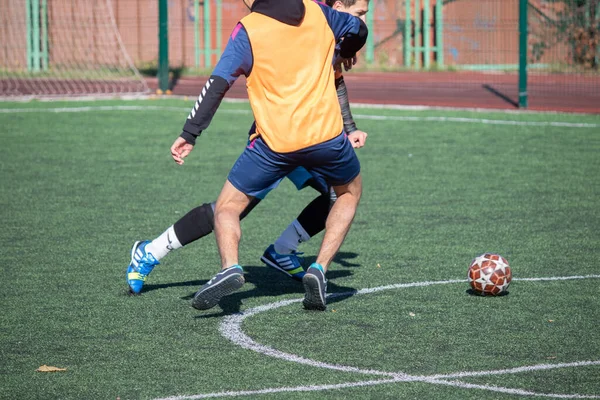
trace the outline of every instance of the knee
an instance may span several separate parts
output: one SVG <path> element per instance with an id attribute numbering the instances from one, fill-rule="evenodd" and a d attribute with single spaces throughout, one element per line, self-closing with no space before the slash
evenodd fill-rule
<path id="1" fill-rule="evenodd" d="M 239 216 L 243 211 L 246 207 L 241 203 L 235 202 L 228 200 L 224 200 L 222 201 L 218 201 L 215 206 L 214 212 L 215 218 L 219 218 L 220 216 L 227 215 L 232 215 L 234 214 Z"/>
<path id="2" fill-rule="evenodd" d="M 360 197 L 362 193 L 362 178 L 361 174 L 358 174 L 348 185 L 348 191 L 352 193 L 355 196 Z"/>
<path id="3" fill-rule="evenodd" d="M 245 208 L 249 205 L 251 198 L 240 191 L 236 188 L 227 180 L 215 204 L 215 215 L 230 212 L 234 212 L 240 215 Z"/>
<path id="4" fill-rule="evenodd" d="M 348 196 L 354 198 L 357 204 L 362 194 L 362 179 L 360 174 L 355 178 L 351 182 L 347 184 L 342 186 L 334 187 L 334 191 L 338 198 L 342 196 Z"/>
<path id="5" fill-rule="evenodd" d="M 355 195 L 359 200 L 362 194 L 362 178 L 360 174 L 351 182 L 350 187 L 351 185 L 351 191 L 355 193 Z"/>

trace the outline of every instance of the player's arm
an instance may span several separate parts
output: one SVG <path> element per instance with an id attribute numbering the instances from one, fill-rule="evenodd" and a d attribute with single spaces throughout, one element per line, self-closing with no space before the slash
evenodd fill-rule
<path id="1" fill-rule="evenodd" d="M 342 115 L 344 130 L 348 136 L 348 138 L 354 148 L 360 148 L 364 146 L 368 135 L 365 131 L 358 130 L 354 121 L 350 108 L 347 89 L 344 81 L 343 76 L 340 72 L 336 72 L 335 84 Z"/>
<path id="2" fill-rule="evenodd" d="M 335 84 L 339 103 L 341 109 L 344 126 L 344 130 L 348 135 L 357 130 L 356 124 L 354 121 L 350 108 L 348 94 L 344 79 L 342 74 L 336 72 Z"/>
<path id="3" fill-rule="evenodd" d="M 247 33 L 243 26 L 239 22 L 231 35 L 228 43 L 218 63 L 210 77 L 206 83 L 187 119 L 180 137 L 184 139 L 186 143 L 194 145 L 197 137 L 208 127 L 222 100 L 226 93 L 240 75 L 248 76 L 251 70 L 253 62 L 252 53 Z"/>
<path id="4" fill-rule="evenodd" d="M 339 52 L 340 57 L 347 59 L 354 57 L 357 52 L 365 45 L 368 34 L 368 30 L 366 24 L 359 18 L 347 13 L 337 11 L 322 3 L 318 3 L 321 8 L 335 37 L 336 42 L 343 38 L 344 40 L 340 43 Z"/>

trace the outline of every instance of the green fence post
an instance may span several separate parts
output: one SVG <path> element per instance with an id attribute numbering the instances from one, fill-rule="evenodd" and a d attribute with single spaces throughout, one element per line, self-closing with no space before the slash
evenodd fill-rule
<path id="1" fill-rule="evenodd" d="M 27 59 L 27 70 L 30 71 L 33 69 L 32 50 L 32 44 L 33 40 L 31 18 L 31 0 L 26 0 L 25 4 L 26 10 L 26 23 L 27 39 L 26 43 Z"/>
<path id="2" fill-rule="evenodd" d="M 48 38 L 48 23 L 47 16 L 48 18 L 47 9 L 47 0 L 42 0 L 41 28 L 42 29 L 41 40 L 41 44 L 42 70 L 48 70 L 49 64 Z"/>
<path id="3" fill-rule="evenodd" d="M 159 89 L 164 93 L 169 89 L 169 71 L 168 48 L 168 0 L 159 0 L 159 49 L 158 72 Z"/>
<path id="4" fill-rule="evenodd" d="M 194 33 L 195 55 L 195 67 L 198 68 L 200 67 L 200 44 L 199 21 L 199 0 L 194 0 Z"/>
<path id="5" fill-rule="evenodd" d="M 204 0 L 204 55 L 205 61 L 204 68 L 211 68 L 211 50 L 212 46 L 211 41 L 211 23 L 210 18 L 211 14 L 210 5 L 210 0 Z"/>
<path id="6" fill-rule="evenodd" d="M 528 106 L 527 77 L 528 79 L 527 66 L 528 42 L 528 0 L 519 0 L 519 99 L 518 103 L 520 108 L 527 108 Z"/>
<path id="7" fill-rule="evenodd" d="M 443 35 L 443 0 L 437 0 L 435 11 L 435 27 L 436 49 L 436 62 L 439 67 L 444 67 L 444 58 Z"/>
<path id="8" fill-rule="evenodd" d="M 412 28 L 411 23 L 412 18 L 411 17 L 411 0 L 405 0 L 405 19 L 403 44 L 404 62 L 404 67 L 409 67 L 411 63 L 411 32 Z"/>
<path id="9" fill-rule="evenodd" d="M 414 62 L 415 68 L 419 69 L 421 66 L 421 53 L 420 53 L 422 49 L 421 44 L 421 11 L 420 0 L 415 0 L 415 24 L 414 47 L 413 46 L 414 53 Z"/>
<path id="10" fill-rule="evenodd" d="M 424 60 L 424 67 L 429 70 L 430 66 L 430 53 L 431 49 L 430 44 L 430 0 L 424 0 L 423 21 L 423 38 L 424 44 L 423 43 Z"/>
<path id="11" fill-rule="evenodd" d="M 40 72 L 40 25 L 39 21 L 40 13 L 40 7 L 39 0 L 32 0 L 32 21 L 33 41 L 32 46 L 33 68 L 33 72 Z"/>
<path id="12" fill-rule="evenodd" d="M 374 61 L 374 8 L 374 4 L 371 4 L 372 8 L 370 12 L 368 12 L 366 17 L 367 21 L 366 21 L 369 33 L 367 37 L 366 50 L 366 60 L 367 64 L 372 64 Z"/>

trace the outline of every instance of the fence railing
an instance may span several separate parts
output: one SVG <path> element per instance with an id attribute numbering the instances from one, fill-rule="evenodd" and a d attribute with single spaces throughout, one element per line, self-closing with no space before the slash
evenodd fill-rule
<path id="1" fill-rule="evenodd" d="M 550 81 L 564 92 L 580 92 L 600 97 L 600 0 L 371 0 L 367 17 L 370 33 L 366 48 L 361 52 L 358 70 L 396 71 L 444 71 L 456 74 L 456 79 L 444 83 L 445 87 L 483 84 L 496 88 L 522 106 L 526 105 L 526 94 L 534 95 L 548 90 Z M 167 0 L 156 1 L 152 0 L 101 0 L 90 3 L 85 0 L 0 0 L 0 78 L 3 82 L 17 75 L 20 79 L 45 77 L 70 76 L 79 78 L 102 66 L 107 77 L 121 70 L 128 73 L 130 61 L 141 70 L 162 70 L 161 81 L 169 79 L 169 66 L 204 74 L 215 65 L 233 27 L 248 11 L 241 0 Z"/>

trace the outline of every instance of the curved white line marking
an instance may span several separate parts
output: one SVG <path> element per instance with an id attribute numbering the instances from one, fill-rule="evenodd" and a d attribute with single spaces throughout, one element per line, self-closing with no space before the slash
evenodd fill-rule
<path id="1" fill-rule="evenodd" d="M 512 394 L 556 398 L 600 398 L 600 396 L 593 395 L 537 393 L 524 390 L 485 385 L 472 384 L 459 381 L 449 381 L 443 379 L 451 378 L 516 373 L 520 372 L 592 365 L 600 365 L 600 361 L 587 361 L 564 364 L 544 364 L 492 371 L 466 371 L 453 374 L 426 376 L 416 376 L 407 374 L 403 372 L 388 372 L 320 362 L 292 354 L 283 352 L 256 342 L 241 330 L 241 324 L 248 317 L 277 308 L 300 302 L 301 298 L 276 302 L 253 308 L 241 313 L 225 317 L 220 327 L 221 334 L 225 337 L 241 347 L 273 357 L 306 365 L 346 372 L 391 377 L 393 382 L 402 382 L 417 381 L 466 388 L 474 388 Z M 465 279 L 455 280 L 417 282 L 402 284 L 397 284 L 359 290 L 354 292 L 338 293 L 327 297 L 334 297 L 367 294 L 390 289 L 429 286 L 439 284 L 464 283 Z M 552 281 L 600 278 L 600 275 L 579 275 L 573 276 L 530 278 L 515 278 L 515 280 L 532 281 Z M 387 379 L 382 381 L 371 381 L 375 384 L 391 382 Z M 308 390 L 304 388 L 300 390 Z"/>
<path id="2" fill-rule="evenodd" d="M 482 376 L 493 375 L 512 374 L 535 371 L 555 369 L 561 368 L 576 367 L 596 365 L 600 365 L 600 360 L 598 361 L 585 361 L 568 363 L 548 364 L 540 364 L 533 366 L 516 367 L 511 369 L 493 370 L 485 371 L 461 372 L 450 374 L 444 374 L 428 376 L 428 378 L 435 379 L 441 379 L 458 378 Z"/>
<path id="3" fill-rule="evenodd" d="M 377 384 L 394 383 L 399 381 L 395 379 L 386 379 L 384 380 L 377 380 L 353 382 L 347 383 L 309 386 L 287 387 L 260 389 L 256 390 L 240 391 L 218 392 L 193 395 L 172 396 L 165 398 L 154 399 L 157 400 L 192 400 L 210 398 L 228 397 L 247 396 L 262 394 L 284 393 L 293 392 L 308 392 L 325 390 L 340 389 L 356 387 L 372 386 Z"/>
<path id="4" fill-rule="evenodd" d="M 193 395 L 172 396 L 154 400 L 194 400 L 210 398 L 235 397 L 265 394 L 300 392 L 308 392 L 348 388 L 361 387 L 402 382 L 407 380 L 400 378 L 395 379 L 387 379 L 352 382 L 338 384 L 285 387 L 243 391 L 238 391 L 218 392 Z M 524 390 L 485 385 L 470 384 L 458 381 L 428 380 L 428 383 L 447 385 L 470 389 L 478 389 L 525 396 L 533 396 L 555 398 L 588 399 L 598 398 L 598 396 L 589 395 L 569 394 L 565 395 L 559 394 L 541 394 Z"/>

